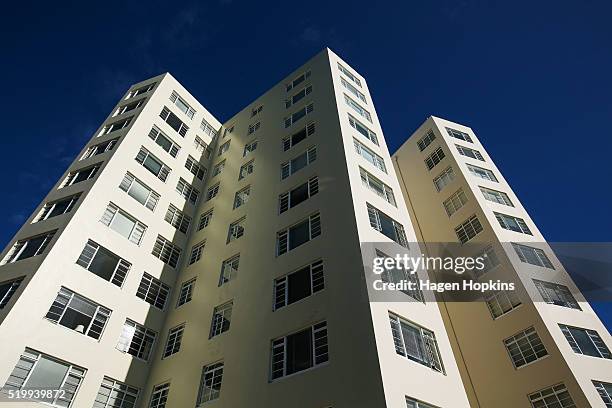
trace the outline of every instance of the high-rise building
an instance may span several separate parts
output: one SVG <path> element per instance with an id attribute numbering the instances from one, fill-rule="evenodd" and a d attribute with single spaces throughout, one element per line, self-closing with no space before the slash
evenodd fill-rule
<path id="1" fill-rule="evenodd" d="M 533 407 L 612 407 L 612 338 L 578 289 L 473 131 L 469 127 L 431 116 L 418 129 L 392 156 L 420 243 L 429 256 L 437 256 L 446 251 L 452 251 L 454 257 L 486 255 L 486 267 L 475 276 L 480 282 L 499 281 L 516 283 L 516 291 L 490 291 L 479 301 L 456 300 L 443 303 L 442 311 L 472 407 L 528 407 L 530 402 Z"/>
<path id="2" fill-rule="evenodd" d="M 397 153 L 398 178 L 364 77 L 327 48 L 222 124 L 168 73 L 133 85 L 1 255 L 0 275 L 0 384 L 4 384 L 0 407 L 18 392 L 60 390 L 33 396 L 53 406 L 90 407 L 267 407 L 340 408 L 344 407 L 441 408 L 496 407 L 529 407 L 555 406 L 550 398 L 572 396 L 575 406 L 603 406 L 596 392 L 610 392 L 609 361 L 583 363 L 564 338 L 574 338 L 575 349 L 605 357 L 609 336 L 582 297 L 574 300 L 585 317 L 568 315 L 554 334 L 551 320 L 561 312 L 548 311 L 549 304 L 520 306 L 517 328 L 494 342 L 508 327 L 490 315 L 485 305 L 471 331 L 462 304 L 439 302 L 431 292 L 415 289 L 378 296 L 371 288 L 371 259 L 408 252 L 417 255 L 430 249 L 418 239 L 457 241 L 453 226 L 445 237 L 433 236 L 450 222 L 435 190 L 416 205 L 411 189 L 434 186 L 431 175 L 443 165 L 436 164 L 430 172 L 415 169 L 426 159 L 443 163 L 444 154 L 434 159 L 413 147 L 425 126 L 434 135 L 429 142 L 446 152 L 446 167 L 460 163 L 459 155 L 450 164 L 449 140 L 432 119 Z M 446 184 L 465 182 L 460 203 L 473 206 L 484 235 L 501 242 L 503 231 L 485 222 L 486 203 L 457 168 Z M 514 372 L 502 371 L 518 357 L 505 351 L 504 341 L 514 336 L 520 355 L 527 358 L 519 331 L 531 341 L 533 335 L 534 329 L 548 356 Z M 562 272 L 555 257 L 522 244 L 516 247 L 525 260 L 546 259 Z M 507 194 L 516 211 L 498 211 L 506 217 L 520 217 L 535 232 L 535 228 L 508 187 Z M 537 289 L 566 300 L 555 279 L 542 279 Z M 540 364 L 549 364 L 528 378 L 505 379 L 513 374 L 539 368 Z M 492 361 L 481 362 L 474 356 L 478 345 Z M 482 307 L 482 302 L 465 303 L 466 307 Z M 383 275 L 383 280 L 395 281 L 399 276 Z M 429 274 L 420 270 L 418 278 L 427 279 Z M 466 345 L 470 331 L 475 345 Z M 490 376 L 483 374 L 496 362 Z M 39 407 L 37 401 L 22 406 Z"/>
<path id="3" fill-rule="evenodd" d="M 6 392 L 36 388 L 60 389 L 66 391 L 45 400 L 52 405 L 82 407 L 194 407 L 213 401 L 222 407 L 406 407 L 468 407 L 468 402 L 438 306 L 434 301 L 371 302 L 366 285 L 364 262 L 361 243 L 383 241 L 398 252 L 416 239 L 365 79 L 327 48 L 222 125 L 195 98 L 168 73 L 132 86 L 71 166 L 3 252 L 1 268 L 0 380 Z"/>

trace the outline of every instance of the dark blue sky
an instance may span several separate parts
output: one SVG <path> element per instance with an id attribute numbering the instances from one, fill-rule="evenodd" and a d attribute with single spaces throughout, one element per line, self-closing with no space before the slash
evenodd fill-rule
<path id="1" fill-rule="evenodd" d="M 612 151 L 612 78 L 612 3 L 608 1 L 554 2 L 415 1 L 323 2 L 312 1 L 271 3 L 231 0 L 200 2 L 150 2 L 74 2 L 7 3 L 3 6 L 0 63 L 5 92 L 2 132 L 2 164 L 5 192 L 1 205 L 0 245 L 5 245 L 64 170 L 130 84 L 168 70 L 223 122 L 325 46 L 329 46 L 367 78 L 391 152 L 431 114 L 469 125 L 475 130 L 548 241 L 611 241 L 612 167 L 609 162 Z M 595 305 L 612 327 L 612 305 Z"/>

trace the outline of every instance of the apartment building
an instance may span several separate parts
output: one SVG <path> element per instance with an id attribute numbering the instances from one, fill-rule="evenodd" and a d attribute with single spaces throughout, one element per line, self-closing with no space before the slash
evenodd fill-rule
<path id="1" fill-rule="evenodd" d="M 365 78 L 327 48 L 222 124 L 168 73 L 133 85 L 0 256 L 0 384 L 5 384 L 0 406 L 14 404 L 8 394 L 43 389 L 62 391 L 33 396 L 47 405 L 66 407 L 252 407 L 469 407 L 468 400 L 439 306 L 428 294 L 400 294 L 386 302 L 371 300 L 365 268 L 376 249 L 363 243 L 380 243 L 386 252 L 420 251 Z M 41 402 L 27 401 L 20 406 L 37 407 Z"/>
<path id="2" fill-rule="evenodd" d="M 514 408 L 519 407 L 612 407 L 612 338 L 584 298 L 470 127 L 430 116 L 393 156 L 394 167 L 402 183 L 401 187 L 423 248 L 432 257 L 449 250 L 455 256 L 487 255 L 487 267 L 474 277 L 480 281 L 499 280 L 516 283 L 516 291 L 489 292 L 483 299 L 472 301 L 443 301 L 443 314 L 472 407 Z"/>

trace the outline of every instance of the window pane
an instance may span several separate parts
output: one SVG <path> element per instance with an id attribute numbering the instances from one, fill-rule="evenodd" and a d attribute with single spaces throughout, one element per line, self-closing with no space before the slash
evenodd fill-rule
<path id="1" fill-rule="evenodd" d="M 143 166 L 155 174 L 159 174 L 159 173 L 161 169 L 161 163 L 158 162 L 149 156 L 148 156 L 143 163 Z"/>
<path id="2" fill-rule="evenodd" d="M 600 357 L 600 354 L 585 330 L 579 330 L 570 328 L 571 333 L 578 344 L 583 354 L 590 356 L 596 357 Z"/>
<path id="3" fill-rule="evenodd" d="M 287 337 L 287 374 L 293 373 L 307 369 L 312 366 L 312 337 L 311 328 L 310 328 L 301 332 L 293 334 Z"/>
<path id="4" fill-rule="evenodd" d="M 56 390 L 61 388 L 62 382 L 68 371 L 68 366 L 42 356 L 41 357 L 33 372 L 27 382 L 27 387 L 34 389 L 52 389 Z"/>
<path id="5" fill-rule="evenodd" d="M 142 204 L 145 204 L 149 194 L 150 190 L 139 182 L 139 181 L 135 179 L 130 189 L 129 194 L 131 196 L 136 199 L 136 200 Z"/>
<path id="6" fill-rule="evenodd" d="M 110 280 L 120 258 L 101 247 L 100 247 L 97 252 L 90 265 L 89 270 L 99 276 L 106 280 Z"/>
<path id="7" fill-rule="evenodd" d="M 292 274 L 288 276 L 289 289 L 288 298 L 288 303 L 290 304 L 298 300 L 305 298 L 311 294 L 311 286 L 310 267 L 306 267 L 299 271 Z"/>
<path id="8" fill-rule="evenodd" d="M 135 225 L 135 222 L 118 211 L 115 216 L 110 227 L 128 239 L 131 233 L 131 232 Z"/>
<path id="9" fill-rule="evenodd" d="M 304 222 L 291 228 L 289 232 L 289 249 L 292 249 L 308 241 L 309 239 L 309 222 Z"/>

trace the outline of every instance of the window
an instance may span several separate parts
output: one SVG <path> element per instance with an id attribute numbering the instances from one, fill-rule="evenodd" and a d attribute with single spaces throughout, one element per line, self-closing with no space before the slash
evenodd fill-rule
<path id="1" fill-rule="evenodd" d="M 212 200 L 215 196 L 216 197 L 219 192 L 220 187 L 220 183 L 218 183 L 208 188 L 206 195 L 206 199 L 208 200 Z"/>
<path id="2" fill-rule="evenodd" d="M 465 194 L 461 188 L 458 190 L 446 200 L 443 203 L 445 209 L 449 217 L 453 215 L 457 211 L 467 203 L 467 198 Z"/>
<path id="3" fill-rule="evenodd" d="M 129 92 L 127 95 L 125 99 L 127 99 L 132 98 L 150 91 L 155 87 L 156 83 L 154 81 L 153 83 L 145 85 Z"/>
<path id="4" fill-rule="evenodd" d="M 209 338 L 212 338 L 220 334 L 229 330 L 230 326 L 231 317 L 233 306 L 233 300 L 225 303 L 214 308 L 211 325 L 210 333 Z"/>
<path id="5" fill-rule="evenodd" d="M 80 196 L 80 193 L 57 200 L 46 203 L 38 215 L 33 222 L 38 222 L 61 215 L 68 213 L 72 210 L 78 200 Z"/>
<path id="6" fill-rule="evenodd" d="M 387 173 L 386 167 L 384 161 L 382 157 L 375 153 L 360 142 L 354 139 L 354 145 L 357 153 L 377 168 L 381 170 L 386 173 Z"/>
<path id="7" fill-rule="evenodd" d="M 214 400 L 219 398 L 221 389 L 224 365 L 223 362 L 220 362 L 203 367 L 197 400 L 197 407 L 200 407 L 203 403 Z"/>
<path id="8" fill-rule="evenodd" d="M 474 143 L 473 142 L 471 138 L 467 133 L 463 132 L 450 128 L 446 127 L 446 130 L 449 135 L 450 136 L 457 139 L 465 141 L 470 143 Z"/>
<path id="9" fill-rule="evenodd" d="M 500 213 L 494 212 L 495 216 L 499 223 L 501 227 L 507 230 L 518 232 L 530 235 L 533 235 L 524 220 L 520 218 Z"/>
<path id="10" fill-rule="evenodd" d="M 234 125 L 231 126 L 226 128 L 223 133 L 223 137 L 225 137 L 229 134 L 231 134 L 234 130 Z"/>
<path id="11" fill-rule="evenodd" d="M 176 228 L 180 231 L 186 234 L 189 228 L 191 221 L 191 217 L 187 215 L 180 210 L 176 207 L 174 205 L 170 204 L 164 219 L 170 224 Z"/>
<path id="12" fill-rule="evenodd" d="M 205 246 L 206 241 L 204 240 L 192 246 L 189 262 L 189 265 L 193 264 L 201 259 L 202 254 Z"/>
<path id="13" fill-rule="evenodd" d="M 190 105 L 181 98 L 176 91 L 173 91 L 170 97 L 170 101 L 174 103 L 178 108 L 181 111 L 188 117 L 192 120 L 195 114 L 195 110 L 194 109 L 190 107 Z"/>
<path id="14" fill-rule="evenodd" d="M 560 284 L 533 279 L 535 285 L 546 303 L 581 310 L 581 308 L 568 287 Z"/>
<path id="15" fill-rule="evenodd" d="M 20 278 L 13 279 L 8 281 L 0 282 L 0 310 L 2 310 L 8 303 L 23 281 L 24 277 L 18 277 Z"/>
<path id="16" fill-rule="evenodd" d="M 512 243 L 512 245 L 520 260 L 523 262 L 538 266 L 547 267 L 545 268 L 555 269 L 551 262 L 545 253 L 542 249 L 529 246 L 524 244 Z"/>
<path id="17" fill-rule="evenodd" d="M 291 126 L 301 119 L 313 112 L 314 109 L 314 105 L 315 104 L 311 103 L 306 106 L 293 113 L 293 114 L 284 118 L 284 127 L 287 128 Z"/>
<path id="18" fill-rule="evenodd" d="M 56 230 L 17 241 L 9 252 L 4 262 L 5 264 L 18 261 L 42 254 L 55 234 Z"/>
<path id="19" fill-rule="evenodd" d="M 473 238 L 479 233 L 483 231 L 483 228 L 479 220 L 476 215 L 473 215 L 455 228 L 455 231 L 459 240 L 463 245 Z"/>
<path id="20" fill-rule="evenodd" d="M 162 357 L 162 359 L 170 356 L 180 351 L 180 347 L 185 327 L 185 323 L 181 324 L 181 325 L 174 327 L 169 330 L 164 351 Z"/>
<path id="21" fill-rule="evenodd" d="M 283 138 L 282 141 L 283 147 L 283 151 L 287 151 L 293 147 L 297 144 L 306 139 L 307 136 L 311 136 L 315 131 L 315 123 L 308 123 L 304 128 L 288 137 Z"/>
<path id="22" fill-rule="evenodd" d="M 219 147 L 218 151 L 217 156 L 220 156 L 228 150 L 229 150 L 231 140 L 228 140 Z"/>
<path id="23" fill-rule="evenodd" d="M 244 234 L 244 225 L 246 220 L 246 216 L 230 224 L 228 232 L 227 244 L 228 243 L 237 239 L 243 236 Z"/>
<path id="24" fill-rule="evenodd" d="M 500 264 L 499 259 L 492 245 L 487 245 L 485 249 L 474 257 L 475 258 L 482 257 L 484 266 L 481 270 L 475 269 L 473 270 L 474 276 L 478 279 Z"/>
<path id="25" fill-rule="evenodd" d="M 195 176 L 200 180 L 204 180 L 203 179 L 206 174 L 206 168 L 205 168 L 199 164 L 197 160 L 190 155 L 189 155 L 187 159 L 185 164 L 185 168 L 187 169 Z"/>
<path id="26" fill-rule="evenodd" d="M 160 198 L 160 195 L 142 182 L 129 172 L 124 177 L 119 187 L 119 188 L 150 210 L 153 212 Z"/>
<path id="27" fill-rule="evenodd" d="M 575 327 L 559 324 L 561 330 L 573 351 L 576 353 L 599 358 L 612 359 L 612 355 L 608 347 L 596 331 L 582 328 Z"/>
<path id="28" fill-rule="evenodd" d="M 246 144 L 244 148 L 243 155 L 243 157 L 245 157 L 257 149 L 257 144 L 258 144 L 257 140 L 255 140 L 251 142 Z"/>
<path id="29" fill-rule="evenodd" d="M 161 280 L 157 279 L 145 272 L 142 278 L 136 293 L 136 296 L 142 299 L 161 310 L 165 309 L 164 308 L 170 292 L 170 286 L 164 284 Z"/>
<path id="30" fill-rule="evenodd" d="M 224 160 L 214 165 L 212 173 L 212 177 L 214 177 L 220 174 L 221 174 L 224 169 L 226 162 L 226 160 Z"/>
<path id="31" fill-rule="evenodd" d="M 116 348 L 121 352 L 130 354 L 135 357 L 147 361 L 152 350 L 157 334 L 144 326 L 130 320 L 126 319 L 119 339 Z"/>
<path id="32" fill-rule="evenodd" d="M 428 367 L 439 372 L 444 372 L 442 361 L 435 336 L 433 332 L 409 322 L 396 315 L 389 313 L 390 325 L 396 351 L 396 353 L 411 360 Z"/>
<path id="33" fill-rule="evenodd" d="M 292 226 L 277 233 L 277 257 L 313 239 L 321 234 L 321 225 L 319 213 L 315 213 L 304 220 Z"/>
<path id="34" fill-rule="evenodd" d="M 312 87 L 313 86 L 309 85 L 300 90 L 300 91 L 292 95 L 292 96 L 285 100 L 285 107 L 288 108 L 295 104 L 304 98 L 312 92 Z"/>
<path id="35" fill-rule="evenodd" d="M 131 263 L 122 258 L 91 240 L 89 239 L 76 262 L 79 265 L 100 277 L 119 287 L 121 287 L 131 267 Z"/>
<path id="36" fill-rule="evenodd" d="M 454 179 L 454 172 L 451 166 L 447 168 L 435 178 L 434 177 L 433 182 L 438 192 L 439 192 Z"/>
<path id="37" fill-rule="evenodd" d="M 365 95 L 352 85 L 342 78 L 341 79 L 341 84 L 355 96 L 359 99 L 365 103 L 367 103 L 366 100 Z"/>
<path id="38" fill-rule="evenodd" d="M 299 331 L 280 338 L 272 340 L 271 349 L 271 378 L 272 380 L 300 372 L 325 363 L 329 360 L 327 325 L 325 320 Z"/>
<path id="39" fill-rule="evenodd" d="M 250 186 L 248 186 L 235 193 L 235 196 L 233 208 L 235 209 L 241 206 L 247 202 L 248 202 L 250 194 Z"/>
<path id="40" fill-rule="evenodd" d="M 65 392 L 61 393 L 52 393 L 52 396 L 45 393 L 35 394 L 33 399 L 58 407 L 71 407 L 74 398 L 86 373 L 86 369 L 71 364 L 54 358 L 31 349 L 26 348 L 21 355 L 19 360 L 7 380 L 3 388 L 3 392 L 33 389 L 47 390 L 61 390 Z"/>
<path id="41" fill-rule="evenodd" d="M 191 203 L 195 205 L 199 196 L 200 192 L 196 189 L 190 184 L 181 177 L 177 183 L 176 190 L 180 195 Z"/>
<path id="42" fill-rule="evenodd" d="M 90 337 L 99 340 L 102 333 L 111 314 L 110 310 L 77 294 L 66 288 L 62 287 L 47 313 L 45 317 L 51 321 Z"/>
<path id="43" fill-rule="evenodd" d="M 612 383 L 607 383 L 599 381 L 593 381 L 594 386 L 600 395 L 606 407 L 607 408 L 612 407 Z"/>
<path id="44" fill-rule="evenodd" d="M 175 143 L 155 126 L 151 130 L 148 135 L 153 140 L 165 151 L 169 153 L 172 157 L 176 157 L 180 150 L 180 146 Z"/>
<path id="45" fill-rule="evenodd" d="M 208 145 L 198 136 L 196 136 L 194 142 L 194 147 L 195 147 L 197 151 L 199 151 L 203 153 L 208 149 Z"/>
<path id="46" fill-rule="evenodd" d="M 161 180 L 165 182 L 167 178 L 171 171 L 171 169 L 158 159 L 154 156 L 146 149 L 142 146 L 139 152 L 135 159 L 139 163 L 157 177 Z"/>
<path id="47" fill-rule="evenodd" d="M 149 408 L 165 408 L 168 396 L 170 386 L 169 382 L 155 386 L 153 389 L 150 402 L 149 404 Z"/>
<path id="48" fill-rule="evenodd" d="M 425 163 L 428 170 L 431 170 L 446 157 L 441 147 L 439 147 L 425 159 Z"/>
<path id="49" fill-rule="evenodd" d="M 131 103 L 127 103 L 118 107 L 116 111 L 114 112 L 113 116 L 116 116 L 121 115 L 139 108 L 144 105 L 146 98 L 142 98 Z"/>
<path id="50" fill-rule="evenodd" d="M 248 126 L 248 133 L 249 135 L 252 134 L 260 128 L 261 124 L 261 122 L 257 122 Z"/>
<path id="51" fill-rule="evenodd" d="M 224 260 L 222 264 L 221 272 L 218 286 L 221 286 L 226 283 L 235 278 L 238 272 L 239 266 L 240 256 L 241 255 L 237 254 L 228 259 Z"/>
<path id="52" fill-rule="evenodd" d="M 492 171 L 476 166 L 467 163 L 467 167 L 470 172 L 471 173 L 475 176 L 480 178 L 494 182 L 498 182 L 498 180 Z"/>
<path id="53" fill-rule="evenodd" d="M 180 290 L 179 295 L 177 302 L 177 307 L 181 306 L 186 303 L 192 300 L 193 291 L 195 286 L 196 278 L 191 279 L 182 283 Z"/>
<path id="54" fill-rule="evenodd" d="M 105 376 L 103 380 L 94 403 L 94 408 L 132 408 L 136 406 L 136 402 L 139 394 L 139 389 L 128 385 Z"/>
<path id="55" fill-rule="evenodd" d="M 420 151 L 424 151 L 426 147 L 430 145 L 436 138 L 434 133 L 431 129 L 426 133 L 427 134 L 417 141 L 417 145 Z"/>
<path id="56" fill-rule="evenodd" d="M 90 166 L 70 172 L 64 181 L 61 185 L 61 188 L 69 186 L 94 178 L 101 166 L 101 163 L 100 163 Z"/>
<path id="57" fill-rule="evenodd" d="M 503 192 L 479 186 L 479 188 L 483 194 L 486 200 L 504 205 L 514 207 L 512 202 L 507 194 Z"/>
<path id="58" fill-rule="evenodd" d="M 137 245 L 139 245 L 146 230 L 147 226 L 143 224 L 122 210 L 113 203 L 109 203 L 100 221 L 105 225 L 117 232 Z"/>
<path id="59" fill-rule="evenodd" d="M 306 150 L 306 151 L 281 165 L 281 180 L 283 180 L 315 161 L 316 161 L 317 157 L 317 151 L 316 146 L 312 146 Z"/>
<path id="60" fill-rule="evenodd" d="M 166 107 L 164 106 L 159 116 L 172 128 L 184 138 L 189 128 L 189 127 L 182 122 L 179 118 Z"/>
<path id="61" fill-rule="evenodd" d="M 420 283 L 419 278 L 416 272 L 412 273 L 405 269 L 392 268 L 390 269 L 385 268 L 385 269 L 381 274 L 381 279 L 383 282 L 399 284 L 403 283 L 403 281 L 412 282 L 415 288 L 414 290 L 407 289 L 401 291 L 405 294 L 416 300 L 423 302 L 425 301 L 423 294 L 420 288 Z M 376 248 L 376 256 L 382 258 L 390 258 L 390 257 Z"/>
<path id="62" fill-rule="evenodd" d="M 548 354 L 546 349 L 534 328 L 532 327 L 521 332 L 503 341 L 515 368 L 518 368 L 522 366 L 535 361 L 544 357 Z"/>
<path id="63" fill-rule="evenodd" d="M 277 310 L 307 297 L 315 293 L 324 289 L 325 285 L 324 279 L 323 260 L 318 260 L 310 264 L 275 280 L 274 283 L 274 310 Z"/>
<path id="64" fill-rule="evenodd" d="M 408 248 L 408 243 L 403 225 L 399 223 L 384 213 L 368 203 L 366 203 L 371 227 L 383 234 L 400 245 L 404 247 Z"/>
<path id="65" fill-rule="evenodd" d="M 407 408 L 437 408 L 432 405 L 423 403 L 423 402 L 412 399 L 413 398 L 406 397 L 406 400 Z"/>
<path id="66" fill-rule="evenodd" d="M 253 117 L 262 112 L 263 108 L 263 105 L 257 107 L 252 109 L 251 112 L 251 117 Z"/>
<path id="67" fill-rule="evenodd" d="M 533 408 L 575 408 L 576 406 L 571 397 L 564 384 L 560 384 L 555 386 L 544 389 L 530 395 L 529 394 L 529 399 Z"/>
<path id="68" fill-rule="evenodd" d="M 338 69 L 348 78 L 360 87 L 361 87 L 361 81 L 353 74 L 347 69 L 339 63 L 338 64 Z"/>
<path id="69" fill-rule="evenodd" d="M 351 126 L 361 134 L 378 146 L 379 144 L 376 134 L 365 125 L 358 120 L 353 117 L 352 115 L 348 114 L 349 122 Z"/>
<path id="70" fill-rule="evenodd" d="M 318 176 L 312 177 L 306 182 L 294 188 L 288 192 L 279 195 L 279 213 L 282 213 L 292 208 L 316 194 L 319 192 Z"/>
<path id="71" fill-rule="evenodd" d="M 368 188 L 384 199 L 392 205 L 396 206 L 394 195 L 392 189 L 387 185 L 362 168 L 360 167 L 360 172 L 362 183 Z"/>
<path id="72" fill-rule="evenodd" d="M 118 120 L 104 126 L 98 136 L 101 136 L 109 134 L 127 127 L 129 126 L 133 118 L 133 116 L 127 118 Z"/>
<path id="73" fill-rule="evenodd" d="M 174 268 L 177 266 L 181 253 L 181 249 L 160 235 L 158 235 L 152 251 L 153 255 L 161 260 L 165 263 Z"/>
<path id="74" fill-rule="evenodd" d="M 213 209 L 210 209 L 202 214 L 200 217 L 198 225 L 198 231 L 201 230 L 209 225 L 212 219 L 213 213 Z"/>
<path id="75" fill-rule="evenodd" d="M 286 85 L 286 91 L 289 91 L 310 77 L 311 73 L 310 71 L 307 71 L 302 74 L 298 76 L 292 81 Z"/>
<path id="76" fill-rule="evenodd" d="M 491 314 L 494 319 L 499 317 L 507 313 L 521 305 L 521 302 L 518 297 L 514 291 L 498 291 L 494 292 L 487 296 L 486 301 L 488 307 Z"/>
<path id="77" fill-rule="evenodd" d="M 344 94 L 344 98 L 347 105 L 349 106 L 356 112 L 361 116 L 371 123 L 372 123 L 372 118 L 370 112 L 368 111 L 356 102 L 351 98 L 348 95 Z"/>
<path id="78" fill-rule="evenodd" d="M 486 161 L 485 160 L 481 153 L 477 150 L 462 146 L 458 145 L 456 145 L 456 147 L 459 153 L 464 156 L 482 161 Z"/>
<path id="79" fill-rule="evenodd" d="M 80 160 L 84 160 L 98 155 L 113 150 L 117 143 L 119 139 L 117 138 L 98 144 L 97 144 L 88 148 L 83 155 Z"/>
<path id="80" fill-rule="evenodd" d="M 239 173 L 239 180 L 243 179 L 244 178 L 248 175 L 253 173 L 254 169 L 254 160 L 252 160 L 248 162 L 241 166 Z"/>
<path id="81" fill-rule="evenodd" d="M 201 130 L 207 135 L 208 135 L 212 138 L 216 137 L 217 133 L 217 131 L 213 128 L 214 127 L 208 123 L 205 119 L 202 119 L 200 126 Z"/>

